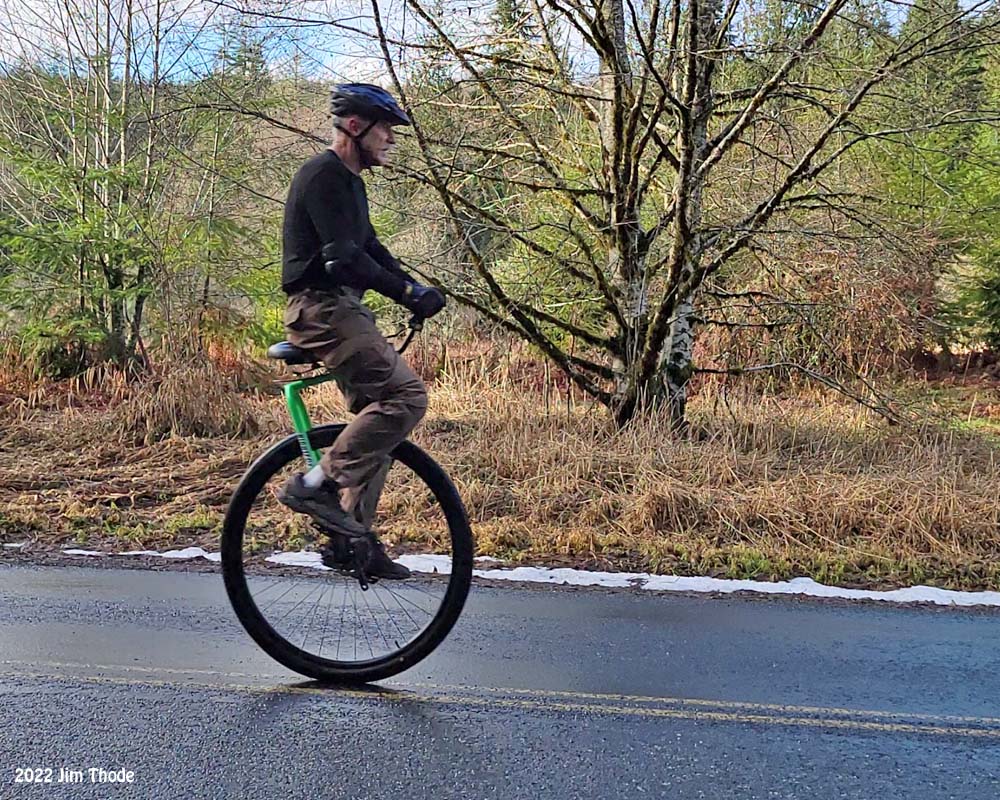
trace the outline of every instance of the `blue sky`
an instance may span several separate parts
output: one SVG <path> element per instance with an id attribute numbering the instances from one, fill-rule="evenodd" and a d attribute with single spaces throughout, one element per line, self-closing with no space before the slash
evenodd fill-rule
<path id="1" fill-rule="evenodd" d="M 171 79 L 180 81 L 205 75 L 215 70 L 219 53 L 243 32 L 262 43 L 269 69 L 280 75 L 300 74 L 307 79 L 333 82 L 339 80 L 386 81 L 382 57 L 375 40 L 370 0 L 159 0 L 164 12 L 161 65 Z M 64 67 L 86 68 L 86 55 L 96 52 L 92 32 L 96 13 L 109 1 L 114 21 L 124 19 L 125 0 L 0 0 L 0 65 L 8 65 L 24 58 Z M 493 0 L 424 0 L 427 7 L 440 9 L 442 23 L 456 40 L 470 42 L 480 36 L 493 9 Z M 390 37 L 410 40 L 431 34 L 403 0 L 379 0 L 379 10 Z M 136 56 L 139 71 L 147 75 L 152 71 L 153 13 L 157 0 L 129 0 L 135 10 L 133 35 L 137 43 Z M 881 4 L 891 24 L 898 25 L 912 4 L 887 0 Z M 581 68 L 592 71 L 596 62 L 577 36 L 569 38 Z M 394 47 L 394 59 L 404 69 L 418 54 Z M 122 31 L 115 31 L 112 51 L 121 51 Z M 745 13 L 752 13 L 762 0 L 745 0 Z M 124 61 L 119 54 L 113 63 L 120 74 Z M 976 0 L 963 0 L 967 8 Z"/>

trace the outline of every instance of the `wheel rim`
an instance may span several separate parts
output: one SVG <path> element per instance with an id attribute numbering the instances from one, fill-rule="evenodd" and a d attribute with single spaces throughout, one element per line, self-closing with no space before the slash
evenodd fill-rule
<path id="1" fill-rule="evenodd" d="M 318 676 L 371 671 L 400 660 L 404 654 L 416 655 L 422 644 L 433 637 L 435 628 L 451 626 L 464 599 L 469 580 L 460 573 L 471 568 L 471 544 L 463 547 L 461 535 L 453 536 L 455 508 L 446 516 L 447 490 L 428 487 L 410 464 L 418 450 L 407 444 L 391 463 L 374 517 L 374 527 L 392 557 L 412 568 L 412 577 L 404 581 L 382 579 L 371 583 L 365 592 L 355 577 L 323 566 L 317 549 L 324 539 L 308 519 L 283 507 L 276 499 L 277 490 L 292 473 L 303 468 L 301 457 L 273 458 L 271 468 L 251 470 L 257 480 L 241 489 L 253 493 L 253 502 L 246 504 L 245 514 L 227 518 L 228 543 L 223 556 L 230 574 L 237 574 L 234 602 L 245 626 L 271 655 L 294 669 Z"/>

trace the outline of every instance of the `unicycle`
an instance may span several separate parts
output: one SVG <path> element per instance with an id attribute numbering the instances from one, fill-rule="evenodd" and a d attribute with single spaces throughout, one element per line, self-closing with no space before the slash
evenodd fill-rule
<path id="1" fill-rule="evenodd" d="M 295 672 L 323 682 L 352 683 L 384 679 L 409 668 L 430 654 L 446 637 L 460 615 L 470 588 L 474 553 L 471 530 L 461 498 L 445 471 L 419 447 L 406 440 L 393 450 L 378 477 L 384 484 L 367 516 L 390 556 L 409 567 L 412 577 L 402 581 L 368 579 L 347 557 L 343 570 L 323 566 L 318 549 L 326 538 L 313 521 L 280 505 L 275 493 L 291 473 L 310 469 L 346 426 L 341 424 L 312 427 L 301 392 L 334 379 L 327 371 L 286 382 L 282 390 L 295 432 L 256 458 L 242 477 L 230 501 L 224 521 L 221 544 L 221 564 L 226 591 L 238 619 L 257 644 L 272 658 Z M 316 365 L 309 354 L 285 342 L 271 346 L 267 354 L 291 365 Z M 413 318 L 402 352 L 420 327 L 420 320 Z"/>

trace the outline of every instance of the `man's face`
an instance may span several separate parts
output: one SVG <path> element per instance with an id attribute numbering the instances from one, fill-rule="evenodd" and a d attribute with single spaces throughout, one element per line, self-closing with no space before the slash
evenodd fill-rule
<path id="1" fill-rule="evenodd" d="M 373 166 L 387 166 L 390 161 L 395 142 L 392 126 L 387 122 L 382 121 L 375 124 L 360 142 L 368 152 L 373 162 Z M 359 120 L 360 130 L 364 130 L 369 123 Z"/>

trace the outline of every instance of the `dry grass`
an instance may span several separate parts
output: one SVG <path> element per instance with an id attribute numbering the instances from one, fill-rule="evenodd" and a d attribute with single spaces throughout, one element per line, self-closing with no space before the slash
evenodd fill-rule
<path id="1" fill-rule="evenodd" d="M 191 437 L 222 437 L 249 438 L 260 432 L 252 399 L 239 392 L 235 378 L 220 371 L 211 361 L 199 363 L 183 363 L 168 371 L 160 378 L 129 392 L 107 420 L 109 432 L 118 435 L 120 439 L 149 445 L 170 436 Z"/>
<path id="2" fill-rule="evenodd" d="M 856 408 L 828 398 L 769 399 L 746 397 L 727 402 L 707 388 L 691 408 L 696 436 L 683 441 L 670 437 L 665 420 L 649 420 L 621 432 L 612 430 L 598 411 L 540 413 L 538 398 L 512 391 L 475 390 L 446 382 L 439 387 L 432 406 L 437 414 L 416 437 L 447 459 L 450 470 L 458 476 L 477 527 L 481 552 L 516 559 L 557 555 L 598 565 L 666 572 L 771 578 L 806 575 L 833 582 L 871 585 L 930 581 L 953 586 L 1000 586 L 1000 478 L 996 475 L 1000 443 L 986 436 L 927 427 L 916 430 L 891 429 Z"/>
<path id="3" fill-rule="evenodd" d="M 92 367 L 73 378 L 59 381 L 31 377 L 29 371 L 12 366 L 11 359 L 0 356 L 0 420 L 26 421 L 42 411 L 95 409 L 106 412 L 96 417 L 95 422 L 102 434 L 120 443 L 149 445 L 170 437 L 249 438 L 261 433 L 258 421 L 262 395 L 278 393 L 276 389 L 268 392 L 273 377 L 265 367 L 249 359 L 234 358 L 232 353 L 210 349 L 191 355 L 170 355 L 158 361 L 152 373 L 137 376 L 108 364 Z"/>
<path id="4" fill-rule="evenodd" d="M 892 428 L 840 400 L 819 395 L 789 398 L 727 396 L 705 385 L 691 407 L 694 436 L 681 441 L 670 436 L 665 420 L 649 419 L 620 432 L 611 428 L 603 410 L 567 401 L 561 391 L 529 389 L 518 365 L 433 357 L 426 360 L 446 369 L 432 387 L 431 412 L 413 438 L 432 452 L 455 479 L 473 519 L 480 553 L 502 559 L 647 571 L 770 579 L 802 575 L 841 585 L 887 586 L 923 582 L 962 588 L 1000 588 L 1000 443 L 992 433 L 929 424 L 919 429 Z M 228 494 L 251 457 L 287 429 L 280 400 L 257 393 L 236 393 L 213 366 L 173 373 L 143 392 L 125 391 L 111 407 L 29 408 L 8 401 L 0 444 L 0 539 L 136 547 L 200 544 L 214 547 Z M 318 389 L 310 403 L 316 420 L 344 417 L 335 389 Z M 977 389 L 978 408 L 988 411 L 1000 403 L 996 389 Z"/>

